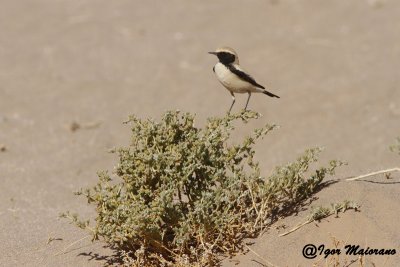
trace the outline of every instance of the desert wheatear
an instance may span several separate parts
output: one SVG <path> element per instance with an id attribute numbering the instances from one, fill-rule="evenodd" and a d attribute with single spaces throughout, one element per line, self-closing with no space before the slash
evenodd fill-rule
<path id="1" fill-rule="evenodd" d="M 229 112 L 230 112 L 235 102 L 235 97 L 234 93 L 248 93 L 248 98 L 246 103 L 245 110 L 246 110 L 252 93 L 262 93 L 272 97 L 280 98 L 280 97 L 270 92 L 266 91 L 264 87 L 256 82 L 255 79 L 245 72 L 239 65 L 239 60 L 236 52 L 232 48 L 226 47 L 222 47 L 213 52 L 208 53 L 218 56 L 219 61 L 213 68 L 213 70 L 221 84 L 231 93 L 233 102 L 230 107 Z"/>

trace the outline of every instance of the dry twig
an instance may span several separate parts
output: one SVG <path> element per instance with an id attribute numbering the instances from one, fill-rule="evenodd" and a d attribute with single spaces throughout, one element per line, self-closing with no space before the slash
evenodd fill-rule
<path id="1" fill-rule="evenodd" d="M 397 168 L 393 168 L 384 170 L 377 171 L 355 177 L 346 179 L 346 181 L 353 181 L 357 180 L 371 176 L 372 176 L 385 173 L 393 172 L 397 171 L 400 172 L 400 168 L 396 167 Z"/>
<path id="2" fill-rule="evenodd" d="M 73 242 L 66 247 L 62 250 L 55 254 L 55 256 L 62 255 L 60 254 L 65 254 L 67 250 L 67 249 L 80 242 L 89 237 L 91 237 L 91 235 L 87 235 L 82 238 L 80 238 L 80 239 Z"/>
<path id="3" fill-rule="evenodd" d="M 259 258 L 265 262 L 268 266 L 275 267 L 279 267 L 275 265 L 270 262 L 261 256 L 247 245 L 245 243 L 245 247 Z"/>
<path id="4" fill-rule="evenodd" d="M 295 231 L 308 224 L 314 221 L 315 220 L 308 220 L 296 226 L 289 231 L 286 232 L 279 235 L 279 237 L 285 236 Z"/>

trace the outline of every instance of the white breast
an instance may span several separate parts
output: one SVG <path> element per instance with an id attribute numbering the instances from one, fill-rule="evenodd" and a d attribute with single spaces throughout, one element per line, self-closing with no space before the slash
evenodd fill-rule
<path id="1" fill-rule="evenodd" d="M 229 70 L 226 66 L 219 62 L 215 65 L 214 70 L 216 75 L 218 79 L 224 87 L 231 91 L 235 93 L 239 93 L 254 92 L 259 90 L 255 87 L 251 84 L 241 79 Z"/>

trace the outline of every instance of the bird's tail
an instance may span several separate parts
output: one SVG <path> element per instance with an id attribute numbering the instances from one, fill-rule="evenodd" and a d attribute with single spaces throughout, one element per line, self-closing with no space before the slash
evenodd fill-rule
<path id="1" fill-rule="evenodd" d="M 273 97 L 280 98 L 280 97 L 272 93 L 265 90 L 264 89 L 263 93 L 271 97 Z"/>

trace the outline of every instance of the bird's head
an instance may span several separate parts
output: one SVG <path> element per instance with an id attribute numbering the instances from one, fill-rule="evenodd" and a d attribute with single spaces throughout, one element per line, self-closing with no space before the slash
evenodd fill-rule
<path id="1" fill-rule="evenodd" d="M 213 52 L 209 52 L 209 54 L 211 54 L 216 55 L 221 63 L 226 64 L 233 64 L 231 63 L 239 64 L 239 60 L 237 54 L 234 49 L 233 49 L 229 47 L 222 47 L 217 49 Z"/>

